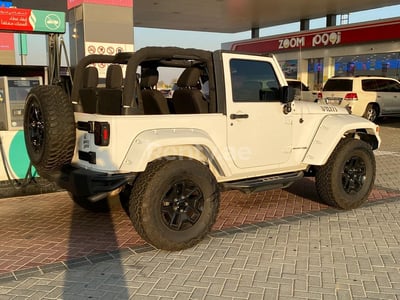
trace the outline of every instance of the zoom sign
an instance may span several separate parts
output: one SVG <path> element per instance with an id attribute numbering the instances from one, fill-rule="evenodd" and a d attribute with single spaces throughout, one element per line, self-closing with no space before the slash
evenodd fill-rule
<path id="1" fill-rule="evenodd" d="M 314 47 L 324 45 L 324 46 L 340 44 L 341 40 L 341 32 L 330 32 L 332 33 L 327 33 L 319 34 L 315 35 L 312 40 L 312 47 Z"/>
<path id="2" fill-rule="evenodd" d="M 278 40 L 279 45 L 277 49 L 289 49 L 307 47 L 314 47 L 323 46 L 336 45 L 341 43 L 341 32 L 333 32 L 329 33 L 324 33 L 318 34 L 311 36 L 302 36 L 286 38 Z"/>

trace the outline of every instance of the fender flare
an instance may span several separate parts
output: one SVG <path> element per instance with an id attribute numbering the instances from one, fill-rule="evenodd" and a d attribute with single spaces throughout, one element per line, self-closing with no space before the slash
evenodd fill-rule
<path id="1" fill-rule="evenodd" d="M 142 132 L 136 136 L 131 144 L 127 153 L 121 165 L 121 169 L 141 172 L 145 170 L 148 163 L 157 159 L 165 157 L 185 157 L 195 159 L 204 162 L 209 162 L 217 173 L 215 176 L 227 176 L 231 174 L 230 169 L 226 163 L 224 156 L 206 132 L 196 129 L 159 129 L 155 130 L 147 130 Z"/>
<path id="2" fill-rule="evenodd" d="M 379 146 L 381 141 L 378 133 L 379 129 L 379 126 L 361 117 L 350 115 L 327 115 L 322 121 L 303 160 L 304 163 L 310 165 L 323 165 L 326 163 L 334 149 L 341 139 L 350 135 L 356 138 L 362 139 L 371 145 L 372 149 L 377 149 Z"/>

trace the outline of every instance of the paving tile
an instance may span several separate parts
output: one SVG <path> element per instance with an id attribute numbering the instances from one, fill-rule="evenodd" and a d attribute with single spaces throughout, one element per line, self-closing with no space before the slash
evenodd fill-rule
<path id="1" fill-rule="evenodd" d="M 400 125 L 395 135 L 390 136 L 390 142 L 377 152 L 377 180 L 368 202 L 359 209 L 348 211 L 340 211 L 319 203 L 313 181 L 306 178 L 287 189 L 262 192 L 249 195 L 234 191 L 222 193 L 220 213 L 213 230 L 203 242 L 191 249 L 177 252 L 158 251 L 143 241 L 136 233 L 118 201 L 113 202 L 111 212 L 106 214 L 94 214 L 74 206 L 67 193 L 60 191 L 39 195 L 0 199 L 0 298 L 33 299 L 47 298 L 80 299 L 94 298 L 103 299 L 231 299 L 354 299 L 375 298 L 394 299 L 400 295 L 400 155 Z M 385 127 L 381 132 L 385 141 Z"/>

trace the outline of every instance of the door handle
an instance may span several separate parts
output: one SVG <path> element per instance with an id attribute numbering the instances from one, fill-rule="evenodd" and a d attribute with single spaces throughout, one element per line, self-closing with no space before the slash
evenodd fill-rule
<path id="1" fill-rule="evenodd" d="M 230 117 L 230 119 L 244 119 L 249 118 L 249 115 L 247 114 L 231 114 Z"/>

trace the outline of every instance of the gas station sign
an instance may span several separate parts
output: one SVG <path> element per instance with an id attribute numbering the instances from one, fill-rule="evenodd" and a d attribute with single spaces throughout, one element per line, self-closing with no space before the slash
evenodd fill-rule
<path id="1" fill-rule="evenodd" d="M 237 42 L 233 44 L 232 49 L 238 51 L 244 51 L 260 53 L 286 51 L 302 49 L 314 49 L 323 47 L 364 43 L 381 41 L 398 40 L 400 28 L 400 20 L 396 19 L 388 21 L 363 23 L 355 25 L 344 25 L 335 27 L 332 29 L 327 28 L 319 30 L 313 30 L 303 33 L 276 36 L 269 38 L 263 38 L 255 40 Z"/>
<path id="2" fill-rule="evenodd" d="M 47 11 L 26 9 L 12 8 L 8 8 L 0 7 L 0 31 L 22 32 L 31 33 L 65 33 L 65 12 Z"/>

